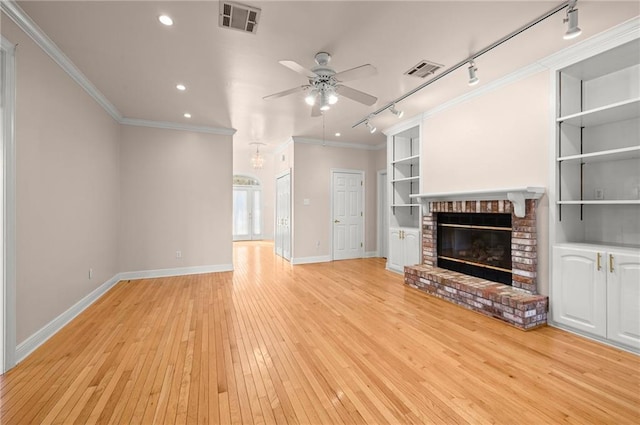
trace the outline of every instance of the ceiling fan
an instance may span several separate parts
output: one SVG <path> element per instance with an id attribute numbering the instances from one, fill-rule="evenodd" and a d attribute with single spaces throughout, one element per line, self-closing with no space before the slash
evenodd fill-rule
<path id="1" fill-rule="evenodd" d="M 294 93 L 308 91 L 304 101 L 313 107 L 311 116 L 319 116 L 337 102 L 340 95 L 360 103 L 370 106 L 377 101 L 376 97 L 342 84 L 343 82 L 376 75 L 377 71 L 374 66 L 367 64 L 336 73 L 334 69 L 328 65 L 331 59 L 330 53 L 320 52 L 315 55 L 316 65 L 310 70 L 293 61 L 285 60 L 278 62 L 286 67 L 308 78 L 309 84 L 304 85 L 263 97 L 266 100 L 282 97 Z"/>

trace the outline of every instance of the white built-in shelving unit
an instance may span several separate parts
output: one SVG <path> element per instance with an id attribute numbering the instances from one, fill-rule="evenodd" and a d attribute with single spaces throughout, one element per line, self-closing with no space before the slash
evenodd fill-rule
<path id="1" fill-rule="evenodd" d="M 554 161 L 555 194 L 550 237 L 552 248 L 550 294 L 550 323 L 640 353 L 640 39 L 635 38 L 556 71 L 556 137 Z"/>
<path id="2" fill-rule="evenodd" d="M 394 271 L 403 272 L 404 265 L 412 265 L 420 263 L 420 222 L 421 218 L 420 203 L 410 196 L 420 192 L 420 170 L 421 162 L 420 125 L 416 124 L 387 134 L 387 149 L 390 205 L 389 222 L 389 249 L 387 261 L 387 268 Z"/>

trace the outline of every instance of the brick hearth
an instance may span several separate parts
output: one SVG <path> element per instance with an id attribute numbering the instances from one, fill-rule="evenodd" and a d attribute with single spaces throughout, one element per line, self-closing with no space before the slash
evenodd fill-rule
<path id="1" fill-rule="evenodd" d="M 455 201 L 431 202 L 429 212 L 423 215 L 422 228 L 422 265 L 409 267 L 405 267 L 405 283 L 439 298 L 445 299 L 470 309 L 505 321 L 521 329 L 530 329 L 546 324 L 548 304 L 548 297 L 537 295 L 537 257 L 536 200 L 529 199 L 525 201 L 525 217 L 517 217 L 514 213 L 512 203 L 507 200 L 477 201 Z M 437 212 L 486 213 L 510 213 L 512 217 L 512 286 L 502 284 L 443 269 L 437 267 Z"/>

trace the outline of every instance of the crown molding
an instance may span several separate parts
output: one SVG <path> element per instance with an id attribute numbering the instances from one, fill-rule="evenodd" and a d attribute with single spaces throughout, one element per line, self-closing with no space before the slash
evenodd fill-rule
<path id="1" fill-rule="evenodd" d="M 110 115 L 117 121 L 121 121 L 122 117 L 116 108 L 90 81 L 73 63 L 30 17 L 16 4 L 14 0 L 4 0 L 0 2 L 2 11 L 14 22 L 46 53 L 78 84 Z"/>
<path id="2" fill-rule="evenodd" d="M 197 132 L 222 135 L 235 135 L 236 129 L 191 125 L 179 123 L 147 120 L 123 117 L 116 107 L 106 98 L 45 33 L 20 7 L 14 0 L 0 0 L 1 10 L 49 56 L 115 120 L 122 125 L 138 126 Z"/>
<path id="3" fill-rule="evenodd" d="M 328 141 L 326 141 L 317 139 L 294 136 L 292 138 L 295 143 L 307 144 L 324 146 L 342 148 L 356 149 L 372 151 L 381 149 L 387 144 L 377 145 L 367 145 L 355 143 Z"/>
<path id="4" fill-rule="evenodd" d="M 223 128 L 185 124 L 173 122 L 158 121 L 138 119 L 128 118 L 123 118 L 118 121 L 123 125 L 133 126 L 154 128 L 196 132 L 202 133 L 231 136 L 235 134 L 237 130 L 232 128 Z"/>
<path id="5" fill-rule="evenodd" d="M 611 49 L 640 37 L 640 15 L 622 23 L 559 51 L 546 57 L 539 61 L 539 63 L 549 69 L 556 70 L 580 61 L 587 58 Z"/>

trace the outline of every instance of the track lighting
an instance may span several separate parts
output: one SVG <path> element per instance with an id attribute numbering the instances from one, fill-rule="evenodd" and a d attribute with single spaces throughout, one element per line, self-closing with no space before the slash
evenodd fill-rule
<path id="1" fill-rule="evenodd" d="M 404 111 L 397 110 L 395 107 L 395 104 L 393 104 L 389 109 L 390 112 L 395 115 L 400 119 L 404 115 Z"/>
<path id="2" fill-rule="evenodd" d="M 583 32 L 578 26 L 578 10 L 576 7 L 577 0 L 569 1 L 566 18 L 562 21 L 568 24 L 568 28 L 566 32 L 563 37 L 566 40 L 572 39 L 577 37 Z"/>
<path id="3" fill-rule="evenodd" d="M 377 129 L 376 127 L 372 126 L 368 120 L 366 120 L 365 123 L 365 125 L 369 130 L 371 134 L 375 133 Z"/>
<path id="4" fill-rule="evenodd" d="M 479 79 L 476 74 L 477 70 L 477 68 L 473 60 L 472 59 L 469 63 L 468 71 L 469 73 L 469 78 L 468 85 L 471 86 L 478 84 L 479 80 Z"/>

